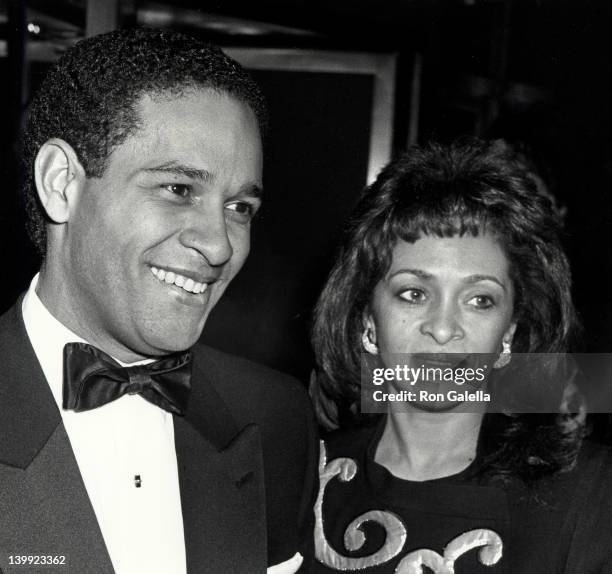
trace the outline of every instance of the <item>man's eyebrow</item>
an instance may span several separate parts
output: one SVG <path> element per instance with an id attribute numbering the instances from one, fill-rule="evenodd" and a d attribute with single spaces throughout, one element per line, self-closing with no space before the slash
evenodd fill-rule
<path id="1" fill-rule="evenodd" d="M 143 169 L 143 171 L 151 173 L 160 173 L 187 177 L 191 179 L 198 179 L 206 182 L 214 180 L 213 174 L 207 170 L 203 169 L 198 169 L 188 165 L 175 163 L 174 161 L 169 163 L 157 166 Z"/>
<path id="2" fill-rule="evenodd" d="M 264 192 L 262 187 L 256 184 L 247 184 L 242 188 L 241 193 L 246 196 L 261 200 L 263 198 Z"/>
<path id="3" fill-rule="evenodd" d="M 214 181 L 214 175 L 206 169 L 198 169 L 191 166 L 174 162 L 170 162 L 157 166 L 141 170 L 150 173 L 160 173 L 187 177 L 191 179 L 197 179 L 206 182 Z M 259 199 L 263 199 L 263 188 L 256 184 L 247 184 L 241 189 L 241 193 L 247 196 Z"/>

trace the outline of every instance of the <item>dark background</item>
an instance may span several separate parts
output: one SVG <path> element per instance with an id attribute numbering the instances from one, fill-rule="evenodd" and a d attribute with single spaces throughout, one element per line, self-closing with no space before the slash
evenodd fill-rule
<path id="1" fill-rule="evenodd" d="M 145 24 L 172 26 L 228 46 L 280 47 L 397 54 L 393 152 L 404 150 L 413 132 L 421 143 L 433 139 L 448 141 L 463 135 L 503 137 L 528 149 L 550 190 L 567 209 L 567 246 L 574 274 L 575 299 L 586 329 L 583 350 L 605 352 L 612 350 L 612 242 L 609 231 L 612 219 L 612 92 L 608 78 L 610 73 L 612 10 L 609 0 L 415 0 L 339 1 L 303 0 L 128 2 L 73 0 L 16 2 L 0 1 L 0 32 L 5 46 L 0 68 L 4 88 L 0 94 L 2 192 L 0 242 L 5 269 L 0 291 L 0 308 L 5 309 L 27 285 L 39 263 L 24 235 L 13 149 L 21 112 L 48 63 L 77 38 L 112 27 Z M 267 205 L 253 232 L 254 253 L 213 316 L 204 334 L 210 342 L 306 378 L 311 365 L 307 339 L 310 310 L 327 271 L 341 224 L 365 181 L 372 83 L 365 75 L 277 74 L 259 70 L 256 75 L 269 97 L 273 116 L 266 175 Z M 420 81 L 418 108 L 410 104 L 416 80 Z M 25 49 L 36 51 L 37 57 L 25 57 Z M 415 56 L 422 72 L 415 75 Z M 305 159 L 313 160 L 318 169 L 309 167 Z"/>

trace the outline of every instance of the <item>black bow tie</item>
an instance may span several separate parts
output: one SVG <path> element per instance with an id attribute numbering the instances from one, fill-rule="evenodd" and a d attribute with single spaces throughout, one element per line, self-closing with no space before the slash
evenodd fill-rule
<path id="1" fill-rule="evenodd" d="M 183 415 L 185 410 L 191 386 L 190 380 L 191 376 L 192 356 L 190 351 L 174 354 L 157 361 L 144 365 L 124 367 L 104 352 L 90 345 L 83 343 L 69 343 L 64 346 L 63 408 L 79 412 L 94 409 L 117 399 L 126 394 L 139 394 L 148 401 L 173 414 Z"/>

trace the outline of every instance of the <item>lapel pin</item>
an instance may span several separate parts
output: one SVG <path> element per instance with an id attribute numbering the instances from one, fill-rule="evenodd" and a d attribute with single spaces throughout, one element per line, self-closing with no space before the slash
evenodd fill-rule
<path id="1" fill-rule="evenodd" d="M 235 486 L 239 488 L 241 488 L 241 487 L 252 479 L 254 475 L 253 471 L 248 471 L 245 475 L 240 478 L 235 482 Z"/>

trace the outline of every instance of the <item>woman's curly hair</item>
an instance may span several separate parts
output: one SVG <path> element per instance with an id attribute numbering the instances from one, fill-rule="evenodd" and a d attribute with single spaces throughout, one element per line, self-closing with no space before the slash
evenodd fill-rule
<path id="1" fill-rule="evenodd" d="M 515 293 L 514 318 L 517 326 L 513 341 L 513 351 L 519 353 L 562 353 L 567 351 L 578 330 L 578 322 L 571 296 L 571 277 L 568 261 L 562 246 L 563 225 L 561 217 L 552 200 L 518 156 L 502 141 L 466 140 L 447 146 L 432 144 L 411 149 L 387 166 L 372 185 L 365 189 L 346 227 L 336 261 L 316 307 L 312 335 L 317 367 L 311 391 L 320 423 L 327 429 L 367 424 L 374 416 L 360 413 L 360 393 L 363 316 L 371 300 L 375 287 L 390 267 L 393 249 L 398 241 L 414 242 L 423 235 L 450 237 L 491 232 L 497 237 L 507 257 Z M 488 445 L 485 464 L 488 473 L 496 477 L 518 476 L 528 482 L 540 476 L 572 468 L 583 438 L 585 410 L 572 382 L 568 380 L 559 413 L 536 415 L 487 415 L 482 431 Z"/>

